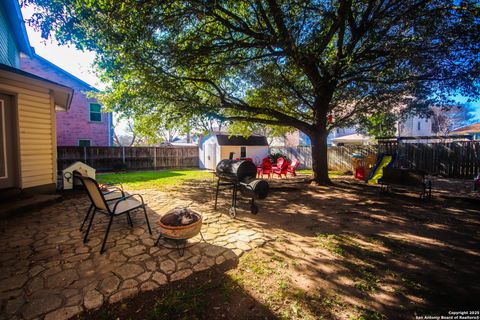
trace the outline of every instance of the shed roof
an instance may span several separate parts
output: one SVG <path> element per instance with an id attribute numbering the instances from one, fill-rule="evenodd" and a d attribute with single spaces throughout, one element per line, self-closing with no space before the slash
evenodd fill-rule
<path id="1" fill-rule="evenodd" d="M 247 138 L 239 135 L 231 135 L 227 133 L 216 133 L 217 140 L 219 145 L 232 146 L 268 146 L 267 137 L 260 135 L 252 135 Z"/>

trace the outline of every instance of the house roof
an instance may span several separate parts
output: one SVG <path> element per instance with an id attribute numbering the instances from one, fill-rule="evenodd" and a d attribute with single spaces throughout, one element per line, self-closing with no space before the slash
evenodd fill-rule
<path id="1" fill-rule="evenodd" d="M 480 123 L 475 123 L 470 125 L 462 127 L 461 127 L 451 131 L 450 134 L 461 134 L 476 133 L 480 133 Z"/>
<path id="2" fill-rule="evenodd" d="M 338 143 L 354 143 L 356 142 L 361 143 L 368 142 L 372 139 L 370 137 L 362 134 L 356 133 L 354 134 L 352 134 L 339 137 L 333 139 L 333 142 Z"/>
<path id="3" fill-rule="evenodd" d="M 3 7 L 6 13 L 7 18 L 9 21 L 17 44 L 22 52 L 30 56 L 32 55 L 32 51 L 26 30 L 24 21 L 23 16 L 21 12 L 18 0 L 7 0 L 5 1 L 1 1 L 0 3 Z"/>
<path id="4" fill-rule="evenodd" d="M 48 60 L 39 55 L 35 52 L 34 48 L 32 48 L 32 53 L 33 51 L 32 58 L 39 59 L 42 63 L 46 64 L 50 67 L 64 74 L 68 77 L 88 88 L 89 90 L 96 91 L 100 91 L 86 82 L 77 77 L 65 70 Z"/>
<path id="5" fill-rule="evenodd" d="M 247 138 L 240 135 L 231 135 L 227 133 L 215 133 L 219 145 L 240 146 L 268 146 L 267 137 L 260 135 L 252 135 Z"/>
<path id="6" fill-rule="evenodd" d="M 27 72 L 4 64 L 0 64 L 0 72 L 6 72 L 9 78 L 16 78 L 21 81 L 34 81 L 48 88 L 53 91 L 54 99 L 55 99 L 56 109 L 61 110 L 68 110 L 73 96 L 74 90 L 71 88 L 63 85 Z"/>

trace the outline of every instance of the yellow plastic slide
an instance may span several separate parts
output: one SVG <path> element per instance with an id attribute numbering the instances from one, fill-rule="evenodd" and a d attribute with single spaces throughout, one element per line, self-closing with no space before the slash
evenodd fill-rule
<path id="1" fill-rule="evenodd" d="M 378 166 L 376 167 L 374 172 L 373 173 L 372 178 L 368 180 L 368 184 L 378 184 L 378 180 L 382 178 L 383 174 L 383 168 L 387 166 L 392 160 L 392 156 L 388 155 L 385 155 L 381 160 Z"/>

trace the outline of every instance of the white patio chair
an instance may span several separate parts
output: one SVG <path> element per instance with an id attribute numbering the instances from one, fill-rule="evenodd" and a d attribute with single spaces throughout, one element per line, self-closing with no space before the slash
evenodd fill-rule
<path id="1" fill-rule="evenodd" d="M 104 196 L 106 201 L 118 200 L 126 196 L 121 183 L 108 183 L 103 185 L 102 189 L 101 187 L 100 189 Z M 90 215 L 92 210 L 94 209 L 94 205 L 93 202 L 92 202 L 82 223 L 79 230 L 82 231 L 84 226 Z M 128 214 L 127 216 L 128 222 L 131 226 L 132 224 L 131 220 Z"/>

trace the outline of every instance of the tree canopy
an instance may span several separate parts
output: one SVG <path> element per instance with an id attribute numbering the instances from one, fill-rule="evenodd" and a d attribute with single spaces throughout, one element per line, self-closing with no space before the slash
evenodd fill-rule
<path id="1" fill-rule="evenodd" d="M 421 112 L 431 105 L 450 104 L 450 95 L 459 94 L 476 99 L 479 95 L 480 53 L 480 8 L 477 1 L 423 0 L 249 0 L 243 1 L 209 0 L 162 1 L 158 0 L 25 0 L 41 9 L 30 21 L 42 30 L 44 37 L 54 32 L 57 40 L 97 52 L 97 65 L 103 77 L 110 85 L 103 98 L 104 102 L 120 111 L 142 114 L 160 114 L 164 120 L 179 122 L 196 115 L 243 123 L 295 127 L 311 137 L 314 177 L 318 182 L 327 182 L 326 138 L 330 129 L 354 124 L 373 116 L 381 119 L 382 114 L 396 112 L 406 108 Z"/>

